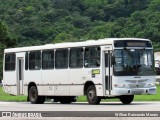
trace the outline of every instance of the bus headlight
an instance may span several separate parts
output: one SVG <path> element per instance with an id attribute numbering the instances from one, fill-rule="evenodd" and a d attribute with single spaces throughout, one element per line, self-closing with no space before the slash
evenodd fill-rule
<path id="1" fill-rule="evenodd" d="M 117 87 L 122 88 L 123 88 L 127 85 L 123 84 L 113 84 L 115 85 L 113 86 L 119 88 Z"/>
<path id="2" fill-rule="evenodd" d="M 114 87 L 118 87 L 118 84 L 114 84 Z"/>
<path id="3" fill-rule="evenodd" d="M 150 83 L 152 84 L 148 84 L 148 86 L 155 87 L 156 85 L 156 83 Z"/>

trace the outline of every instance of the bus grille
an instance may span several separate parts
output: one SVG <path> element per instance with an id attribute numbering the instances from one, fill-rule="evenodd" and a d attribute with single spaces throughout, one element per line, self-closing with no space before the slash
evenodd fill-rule
<path id="1" fill-rule="evenodd" d="M 144 90 L 138 90 L 134 91 L 134 90 L 130 92 L 133 94 L 143 94 L 144 92 Z"/>
<path id="2" fill-rule="evenodd" d="M 125 80 L 126 82 L 133 83 L 141 83 L 149 81 L 147 80 L 149 79 L 146 79 L 142 80 Z"/>
<path id="3" fill-rule="evenodd" d="M 130 88 L 144 88 L 146 84 L 147 83 L 141 83 L 137 84 L 128 84 Z"/>

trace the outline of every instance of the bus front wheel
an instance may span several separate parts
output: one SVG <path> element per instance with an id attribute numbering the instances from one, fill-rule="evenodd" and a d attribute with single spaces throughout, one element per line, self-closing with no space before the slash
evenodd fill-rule
<path id="1" fill-rule="evenodd" d="M 43 104 L 45 101 L 45 96 L 38 96 L 38 92 L 36 86 L 32 86 L 29 90 L 29 99 L 32 104 Z"/>
<path id="2" fill-rule="evenodd" d="M 89 104 L 95 105 L 100 103 L 101 99 L 101 98 L 97 96 L 96 91 L 96 89 L 94 85 L 90 85 L 87 90 L 87 100 Z"/>
<path id="3" fill-rule="evenodd" d="M 133 101 L 134 97 L 134 95 L 124 95 L 120 96 L 120 101 L 124 104 L 129 104 Z"/>

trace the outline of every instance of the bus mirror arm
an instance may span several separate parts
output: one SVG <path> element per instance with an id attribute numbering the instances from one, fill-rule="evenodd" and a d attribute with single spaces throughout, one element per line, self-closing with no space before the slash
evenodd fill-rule
<path id="1" fill-rule="evenodd" d="M 111 64 L 114 65 L 115 63 L 115 56 L 112 56 L 111 59 Z"/>

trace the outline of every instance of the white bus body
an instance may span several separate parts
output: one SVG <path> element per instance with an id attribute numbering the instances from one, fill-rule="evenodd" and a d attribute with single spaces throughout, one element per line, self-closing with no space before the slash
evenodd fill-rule
<path id="1" fill-rule="evenodd" d="M 155 83 L 156 81 L 154 68 L 153 49 L 151 41 L 147 39 L 129 38 L 106 38 L 108 39 L 95 40 L 91 40 L 83 42 L 65 43 L 51 44 L 39 46 L 24 47 L 18 48 L 5 49 L 4 53 L 3 82 L 4 92 L 15 95 L 26 95 L 32 103 L 44 103 L 45 98 L 52 98 L 63 103 L 70 103 L 74 101 L 76 96 L 87 95 L 87 99 L 90 104 L 98 104 L 102 98 L 113 97 L 119 97 L 123 104 L 128 104 L 132 102 L 134 95 L 147 94 L 156 94 L 156 88 Z"/>

